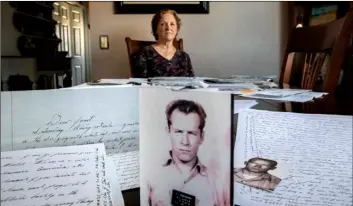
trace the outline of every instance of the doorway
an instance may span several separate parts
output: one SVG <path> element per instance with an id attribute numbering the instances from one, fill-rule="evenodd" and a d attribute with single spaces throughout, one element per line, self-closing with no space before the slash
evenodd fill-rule
<path id="1" fill-rule="evenodd" d="M 67 57 L 71 59 L 71 74 L 72 86 L 78 85 L 90 81 L 91 77 L 89 36 L 88 19 L 88 10 L 89 9 L 78 3 L 72 2 L 53 2 L 53 19 L 57 21 L 56 30 L 56 34 L 58 38 L 62 40 L 58 47 L 59 51 L 67 51 Z"/>

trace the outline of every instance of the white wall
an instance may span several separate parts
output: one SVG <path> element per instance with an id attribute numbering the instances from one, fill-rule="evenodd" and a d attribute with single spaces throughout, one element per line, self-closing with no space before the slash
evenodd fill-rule
<path id="1" fill-rule="evenodd" d="M 236 74 L 258 75 L 273 74 L 279 75 L 284 42 L 286 15 L 284 3 L 278 2 L 210 2 L 210 14 L 195 15 L 189 14 L 180 14 L 182 25 L 179 37 L 184 38 L 184 47 L 191 57 L 193 66 L 197 76 L 228 76 Z M 153 40 L 150 25 L 152 15 L 131 15 L 123 14 L 119 15 L 113 14 L 113 2 L 89 2 L 92 60 L 92 79 L 107 78 L 117 78 L 128 77 L 129 71 L 128 55 L 124 38 L 128 36 L 134 39 Z M 109 35 L 110 50 L 99 50 L 99 35 Z"/>

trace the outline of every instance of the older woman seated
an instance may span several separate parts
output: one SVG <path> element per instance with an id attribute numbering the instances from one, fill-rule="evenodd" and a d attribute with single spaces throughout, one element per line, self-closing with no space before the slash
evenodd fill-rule
<path id="1" fill-rule="evenodd" d="M 194 74 L 190 58 L 186 52 L 178 50 L 173 46 L 173 42 L 177 35 L 181 25 L 181 21 L 174 10 L 165 9 L 160 11 L 155 14 L 151 22 L 153 35 L 157 41 L 156 43 L 150 46 L 146 46 L 142 51 L 137 54 L 134 59 L 133 69 L 134 77 L 139 78 L 143 78 L 167 76 L 192 77 Z"/>

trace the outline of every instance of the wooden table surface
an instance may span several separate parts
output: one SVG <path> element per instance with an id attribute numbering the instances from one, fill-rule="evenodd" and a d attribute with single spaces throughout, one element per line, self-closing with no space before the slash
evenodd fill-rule
<path id="1" fill-rule="evenodd" d="M 294 112 L 299 113 L 304 113 L 327 114 L 352 115 L 353 115 L 353 100 L 349 100 L 339 99 L 332 95 L 327 95 L 322 98 L 313 101 L 302 103 L 286 102 L 282 102 L 270 100 L 256 99 L 258 104 L 251 108 L 254 109 L 272 111 Z M 129 190 L 122 192 L 126 206 L 136 206 L 140 205 L 140 192 L 139 188 L 135 189 Z M 250 98 L 239 97 L 235 97 L 235 99 L 248 99 Z M 234 118 L 235 122 L 234 123 L 235 125 L 234 129 L 236 130 L 236 122 L 237 124 L 236 118 Z"/>

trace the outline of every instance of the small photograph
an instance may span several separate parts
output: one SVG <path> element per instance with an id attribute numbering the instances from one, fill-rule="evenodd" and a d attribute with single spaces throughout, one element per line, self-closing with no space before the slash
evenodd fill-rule
<path id="1" fill-rule="evenodd" d="M 274 175 L 272 172 L 276 170 L 278 165 L 278 162 L 274 160 L 258 157 L 254 157 L 244 162 L 244 167 L 240 168 L 235 168 L 233 172 L 234 174 L 234 181 L 246 185 L 256 188 L 268 191 L 274 191 L 281 181 L 281 178 Z"/>

